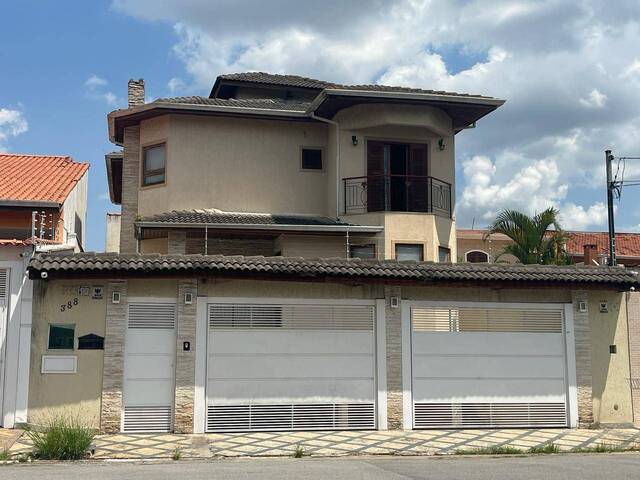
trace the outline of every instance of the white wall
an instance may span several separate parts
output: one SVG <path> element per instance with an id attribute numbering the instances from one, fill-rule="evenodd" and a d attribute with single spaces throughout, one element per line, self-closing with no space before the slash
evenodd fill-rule
<path id="1" fill-rule="evenodd" d="M 85 173 L 77 183 L 63 203 L 64 232 L 63 236 L 64 244 L 74 244 L 73 234 L 78 235 L 78 242 L 83 250 L 86 244 L 86 223 L 88 173 Z M 76 233 L 76 216 L 81 220 L 80 230 Z M 76 252 L 81 250 L 76 247 Z"/>

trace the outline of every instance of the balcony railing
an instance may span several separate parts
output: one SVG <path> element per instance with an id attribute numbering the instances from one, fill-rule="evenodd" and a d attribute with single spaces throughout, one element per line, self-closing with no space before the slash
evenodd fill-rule
<path id="1" fill-rule="evenodd" d="M 361 177 L 352 177 L 343 179 L 344 195 L 345 204 L 344 213 L 349 214 L 386 211 L 431 213 L 450 218 L 452 214 L 452 197 L 451 184 L 429 176 L 391 175 L 370 175 Z"/>

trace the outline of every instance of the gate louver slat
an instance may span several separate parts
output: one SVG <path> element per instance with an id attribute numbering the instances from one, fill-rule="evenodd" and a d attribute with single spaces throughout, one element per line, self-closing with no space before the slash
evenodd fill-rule
<path id="1" fill-rule="evenodd" d="M 172 406 L 124 406 L 123 432 L 170 432 L 172 421 Z"/>
<path id="2" fill-rule="evenodd" d="M 176 308 L 175 304 L 159 303 L 131 303 L 129 306 L 128 323 L 128 327 L 134 329 L 173 329 L 175 326 Z"/>
<path id="3" fill-rule="evenodd" d="M 0 304 L 4 303 L 6 300 L 8 288 L 8 277 L 9 279 L 8 270 L 6 269 L 0 269 Z"/>
<path id="4" fill-rule="evenodd" d="M 375 428 L 375 409 L 372 403 L 364 404 L 293 404 L 271 405 L 210 405 L 207 410 L 207 431 L 214 432 L 256 431 L 321 430 L 342 430 L 371 429 Z"/>
<path id="5" fill-rule="evenodd" d="M 565 427 L 567 422 L 566 406 L 562 403 L 426 403 L 415 403 L 414 408 L 414 423 L 416 428 L 469 428 L 492 427 L 498 428 L 509 427 Z"/>
<path id="6" fill-rule="evenodd" d="M 374 320 L 374 308 L 370 306 L 297 305 L 264 305 L 242 304 L 210 304 L 209 309 L 209 326 L 213 329 L 257 329 L 266 328 L 332 330 L 373 330 Z"/>

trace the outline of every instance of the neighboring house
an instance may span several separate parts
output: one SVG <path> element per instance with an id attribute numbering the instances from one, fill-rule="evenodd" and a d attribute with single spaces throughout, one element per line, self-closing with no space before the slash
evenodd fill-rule
<path id="1" fill-rule="evenodd" d="M 15 423 L 25 422 L 27 418 L 27 402 L 29 379 L 29 360 L 30 356 L 32 284 L 25 274 L 27 264 L 35 252 L 67 251 L 71 253 L 81 251 L 85 228 L 88 164 L 74 162 L 70 157 L 58 156 L 0 154 L 0 422 L 0 426 L 13 427 Z"/>
<path id="2" fill-rule="evenodd" d="M 262 430 L 539 427 L 631 423 L 633 419 L 625 292 L 640 285 L 637 276 L 625 268 L 532 266 L 458 263 L 455 220 L 455 135 L 504 103 L 492 97 L 377 85 L 342 85 L 290 75 L 246 73 L 219 76 L 209 97 L 181 97 L 144 103 L 144 82 L 129 82 L 129 108 L 110 113 L 109 139 L 124 150 L 106 156 L 111 199 L 121 205 L 119 253 L 36 256 L 29 264 L 30 275 L 40 286 L 33 302 L 38 324 L 32 341 L 31 388 L 39 402 L 29 403 L 32 415 L 53 407 L 80 408 L 106 432 L 208 432 Z M 49 324 L 68 325 L 67 346 L 55 352 L 47 349 Z"/>
<path id="3" fill-rule="evenodd" d="M 517 263 L 516 258 L 508 254 L 504 254 L 505 247 L 513 242 L 506 235 L 500 234 L 487 235 L 487 230 L 478 229 L 474 230 L 466 229 L 457 229 L 458 260 L 462 262 L 475 263 L 489 263 L 497 261 L 511 263 Z M 608 261 L 609 239 L 607 232 L 595 232 L 565 231 L 567 238 L 565 249 L 573 264 L 606 265 Z M 636 267 L 640 265 L 640 233 L 616 233 L 616 255 L 617 263 L 629 267 Z"/>

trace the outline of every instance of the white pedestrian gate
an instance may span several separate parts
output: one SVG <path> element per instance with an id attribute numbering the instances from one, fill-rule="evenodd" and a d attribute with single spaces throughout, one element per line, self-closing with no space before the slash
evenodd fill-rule
<path id="1" fill-rule="evenodd" d="M 375 363 L 374 306 L 362 304 L 346 305 L 322 301 L 311 303 L 267 303 L 263 300 L 259 303 L 210 303 L 207 308 L 208 338 L 206 396 L 206 431 L 303 430 L 375 429 Z"/>
<path id="2" fill-rule="evenodd" d="M 6 346 L 8 319 L 9 277 L 9 269 L 0 268 L 0 427 L 3 423 L 4 413 L 3 409 L 4 405 L 4 389 Z"/>
<path id="3" fill-rule="evenodd" d="M 447 305 L 415 303 L 411 308 L 411 327 L 413 428 L 541 427 L 563 427 L 568 425 L 567 364 L 565 350 L 565 336 L 562 305 L 472 304 Z"/>
<path id="4" fill-rule="evenodd" d="M 176 315 L 176 304 L 169 301 L 149 301 L 129 302 L 125 346 L 122 432 L 168 432 L 172 430 L 175 385 Z"/>

